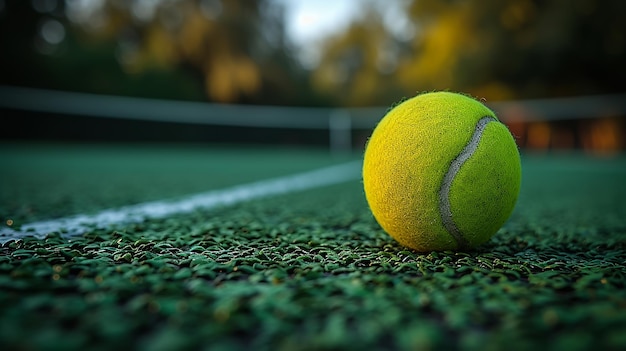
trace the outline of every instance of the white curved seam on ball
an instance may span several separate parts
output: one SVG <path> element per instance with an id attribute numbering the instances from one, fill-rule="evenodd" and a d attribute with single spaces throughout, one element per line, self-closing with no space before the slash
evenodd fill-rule
<path id="1" fill-rule="evenodd" d="M 451 162 L 450 166 L 443 179 L 441 187 L 439 191 L 439 211 L 445 228 L 448 232 L 457 242 L 459 250 L 470 246 L 467 240 L 452 218 L 452 214 L 450 200 L 450 192 L 452 183 L 458 172 L 465 162 L 473 155 L 477 148 L 483 133 L 488 123 L 497 121 L 497 119 L 491 116 L 484 116 L 477 123 L 473 134 L 470 140 L 456 158 Z"/>

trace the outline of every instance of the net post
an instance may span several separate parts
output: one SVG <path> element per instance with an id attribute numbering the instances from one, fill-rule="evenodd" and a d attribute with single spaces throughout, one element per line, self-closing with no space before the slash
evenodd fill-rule
<path id="1" fill-rule="evenodd" d="M 344 109 L 333 109 L 329 115 L 329 129 L 330 151 L 334 154 L 349 154 L 352 150 L 352 122 L 350 113 Z"/>

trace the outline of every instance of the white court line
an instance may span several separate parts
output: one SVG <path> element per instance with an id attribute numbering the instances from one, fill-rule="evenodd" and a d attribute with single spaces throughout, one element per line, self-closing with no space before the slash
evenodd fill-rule
<path id="1" fill-rule="evenodd" d="M 29 236 L 42 238 L 50 233 L 57 232 L 66 237 L 79 235 L 97 228 L 106 228 L 111 225 L 138 223 L 150 218 L 160 218 L 176 214 L 191 212 L 200 209 L 209 209 L 221 206 L 225 206 L 273 195 L 284 194 L 330 185 L 357 179 L 361 176 L 361 160 L 351 162 L 288 176 L 281 177 L 250 183 L 219 190 L 210 191 L 189 196 L 173 201 L 154 201 L 113 209 L 108 209 L 92 215 L 82 214 L 58 219 L 35 222 L 23 225 L 18 231 L 7 227 L 0 228 L 0 244 L 12 240 L 17 240 Z"/>

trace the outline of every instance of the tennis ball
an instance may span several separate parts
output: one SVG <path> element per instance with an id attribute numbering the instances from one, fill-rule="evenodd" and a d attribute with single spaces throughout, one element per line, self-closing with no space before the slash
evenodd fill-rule
<path id="1" fill-rule="evenodd" d="M 507 220 L 514 208 L 519 193 L 521 181 L 521 168 L 520 155 L 514 139 L 506 126 L 500 122 L 492 111 L 474 98 L 458 93 L 440 91 L 420 94 L 401 103 L 388 111 L 378 124 L 366 144 L 362 172 L 365 197 L 376 220 L 387 233 L 402 245 L 422 252 L 452 250 L 468 250 L 488 241 Z"/>

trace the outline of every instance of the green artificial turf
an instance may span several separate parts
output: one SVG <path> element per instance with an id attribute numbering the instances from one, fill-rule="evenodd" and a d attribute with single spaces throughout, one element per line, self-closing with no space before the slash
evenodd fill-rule
<path id="1" fill-rule="evenodd" d="M 594 158 L 578 154 L 554 155 L 524 154 L 522 193 L 512 217 L 488 243 L 470 252 L 417 253 L 400 246 L 381 230 L 368 210 L 359 181 L 242 203 L 238 205 L 145 222 L 111 230 L 97 230 L 68 240 L 55 233 L 42 240 L 31 238 L 5 243 L 0 249 L 0 350 L 100 350 L 123 349 L 161 350 L 613 350 L 626 348 L 626 223 L 626 158 Z M 125 150 L 105 149 L 108 157 L 129 161 L 120 167 L 98 169 L 133 196 L 113 193 L 106 181 L 84 184 L 83 188 L 71 186 L 80 179 L 57 168 L 56 173 L 68 186 L 46 195 L 34 175 L 26 175 L 35 168 L 34 154 L 22 150 L 22 164 L 33 163 L 20 178 L 21 171 L 14 168 L 13 193 L 3 194 L 1 205 L 4 217 L 15 212 L 21 221 L 43 217 L 48 208 L 67 207 L 52 213 L 72 212 L 84 201 L 91 209 L 195 191 L 303 170 L 338 162 L 320 152 L 263 150 L 248 155 L 242 150 L 226 152 L 212 178 L 210 169 L 199 170 L 205 178 L 205 189 L 179 158 L 185 154 L 203 153 L 195 149 L 167 153 L 146 151 L 164 165 L 179 164 L 166 178 L 149 177 L 159 166 L 142 173 Z M 263 159 L 267 169 L 246 168 L 243 162 Z M 164 190 L 178 176 L 186 182 Z M 35 210 L 30 213 L 21 212 L 23 201 Z"/>
<path id="2" fill-rule="evenodd" d="M 310 170 L 354 158 L 350 156 L 329 157 L 328 152 L 314 149 L 293 149 L 261 147 L 254 148 L 230 147 L 208 147 L 200 145 L 118 144 L 105 145 L 93 144 L 0 144 L 0 220 L 12 219 L 16 225 L 34 221 L 67 216 L 77 213 L 93 213 L 104 209 L 156 200 L 175 198 L 190 194 L 237 185 L 268 178 Z"/>

